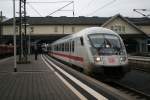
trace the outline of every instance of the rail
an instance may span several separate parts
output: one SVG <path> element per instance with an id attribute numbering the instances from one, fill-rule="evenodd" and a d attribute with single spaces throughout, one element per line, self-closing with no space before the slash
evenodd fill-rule
<path id="1" fill-rule="evenodd" d="M 112 86 L 115 87 L 116 87 L 121 91 L 127 93 L 129 95 L 134 96 L 137 100 L 138 98 L 143 99 L 150 100 L 150 94 L 147 94 L 141 91 L 135 89 L 122 84 L 120 82 L 116 81 L 112 81 L 112 82 L 111 87 L 112 85 L 112 84 L 116 86 Z"/>
<path id="2" fill-rule="evenodd" d="M 138 56 L 130 56 L 129 55 L 128 60 L 134 60 L 139 61 L 150 62 L 150 57 Z"/>

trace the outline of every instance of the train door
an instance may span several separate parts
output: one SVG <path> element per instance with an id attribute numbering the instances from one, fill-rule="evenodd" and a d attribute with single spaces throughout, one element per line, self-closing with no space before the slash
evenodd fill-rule
<path id="1" fill-rule="evenodd" d="M 76 38 L 76 43 L 75 47 L 76 55 L 76 62 L 78 65 L 79 66 L 83 67 L 83 63 L 85 54 L 84 44 L 83 39 L 83 37 L 80 37 Z"/>
<path id="2" fill-rule="evenodd" d="M 75 41 L 76 40 L 72 39 L 70 41 L 70 56 L 73 56 L 71 57 L 75 56 Z M 70 58 L 70 63 L 73 64 L 74 64 L 74 60 Z"/>
<path id="3" fill-rule="evenodd" d="M 71 51 L 72 53 L 72 48 L 71 50 L 72 46 L 72 40 L 71 39 L 68 41 L 69 45 L 69 56 L 71 57 L 72 56 Z M 69 59 L 69 63 L 71 63 L 71 59 Z"/>
<path id="4" fill-rule="evenodd" d="M 80 49 L 81 43 L 80 42 L 80 38 L 76 38 L 76 43 L 75 47 L 76 55 L 78 58 L 80 55 Z"/>
<path id="5" fill-rule="evenodd" d="M 75 65 L 79 66 L 80 65 L 77 58 L 78 58 L 79 54 L 79 42 L 80 44 L 79 38 L 74 38 L 72 42 L 72 54 L 71 52 L 72 55 L 71 62 Z"/>

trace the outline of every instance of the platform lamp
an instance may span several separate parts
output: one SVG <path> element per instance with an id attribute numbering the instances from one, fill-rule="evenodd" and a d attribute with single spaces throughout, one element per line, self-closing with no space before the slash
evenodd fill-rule
<path id="1" fill-rule="evenodd" d="M 29 30 L 28 33 L 28 54 L 30 57 L 31 53 L 31 34 L 33 31 L 33 30 L 32 26 L 29 26 L 28 29 Z"/>
<path id="2" fill-rule="evenodd" d="M 29 53 L 28 52 L 29 47 L 27 41 L 28 40 L 26 36 L 25 37 L 25 41 L 24 41 L 26 48 L 25 46 L 26 50 L 23 50 L 27 53 L 25 55 L 26 59 L 26 63 L 29 63 L 31 61 L 28 61 L 28 57 L 27 57 Z M 24 27 L 26 26 L 28 29 L 30 25 L 31 24 L 25 23 L 27 24 L 22 24 L 23 28 Z M 28 35 L 29 33 L 29 31 L 27 30 Z M 24 33 L 25 33 L 25 32 L 24 31 Z M 23 45 L 23 44 L 22 43 L 22 45 Z M 23 49 L 23 46 L 22 47 Z"/>
<path id="3" fill-rule="evenodd" d="M 14 72 L 17 72 L 17 68 L 16 59 L 16 20 L 15 16 L 16 18 L 15 13 L 15 0 L 13 0 L 13 28 L 14 42 Z"/>

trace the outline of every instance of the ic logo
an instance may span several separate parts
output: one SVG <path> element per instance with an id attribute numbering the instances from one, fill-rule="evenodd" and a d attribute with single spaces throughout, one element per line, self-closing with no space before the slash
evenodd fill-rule
<path id="1" fill-rule="evenodd" d="M 115 63 L 115 59 L 111 57 L 112 58 L 108 58 L 108 62 L 112 64 L 113 63 Z"/>

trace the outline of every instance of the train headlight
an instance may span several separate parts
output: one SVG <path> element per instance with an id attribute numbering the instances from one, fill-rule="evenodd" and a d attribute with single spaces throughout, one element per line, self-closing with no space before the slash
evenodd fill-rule
<path id="1" fill-rule="evenodd" d="M 120 61 L 125 62 L 126 61 L 126 57 L 120 57 Z"/>
<path id="2" fill-rule="evenodd" d="M 101 60 L 101 58 L 99 57 L 95 57 L 95 62 L 100 62 Z"/>

